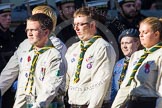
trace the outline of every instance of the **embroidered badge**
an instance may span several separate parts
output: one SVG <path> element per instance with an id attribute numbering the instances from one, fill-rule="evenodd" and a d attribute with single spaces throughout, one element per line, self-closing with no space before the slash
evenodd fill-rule
<path id="1" fill-rule="evenodd" d="M 92 61 L 93 57 L 94 56 L 89 56 L 91 57 L 86 58 L 86 62 L 91 61 Z"/>
<path id="2" fill-rule="evenodd" d="M 123 66 L 120 62 L 118 65 L 117 63 L 117 67 L 122 67 Z"/>
<path id="3" fill-rule="evenodd" d="M 149 73 L 150 71 L 150 64 L 147 62 L 145 66 L 145 73 Z"/>
<path id="4" fill-rule="evenodd" d="M 28 77 L 28 73 L 25 73 L 25 77 Z"/>
<path id="5" fill-rule="evenodd" d="M 29 56 L 28 55 L 27 61 L 30 62 L 31 61 L 31 57 Z"/>
<path id="6" fill-rule="evenodd" d="M 75 60 L 75 58 L 72 58 L 71 60 L 72 64 Z"/>
<path id="7" fill-rule="evenodd" d="M 60 76 L 60 70 L 59 70 L 57 71 L 56 72 L 56 76 Z"/>
<path id="8" fill-rule="evenodd" d="M 21 63 L 23 59 L 23 58 L 21 56 L 20 61 Z"/>
<path id="9" fill-rule="evenodd" d="M 42 82 L 44 79 L 46 68 L 41 68 L 40 78 L 39 78 Z"/>
<path id="10" fill-rule="evenodd" d="M 87 66 L 88 69 L 91 69 L 92 67 L 92 63 L 88 63 Z"/>

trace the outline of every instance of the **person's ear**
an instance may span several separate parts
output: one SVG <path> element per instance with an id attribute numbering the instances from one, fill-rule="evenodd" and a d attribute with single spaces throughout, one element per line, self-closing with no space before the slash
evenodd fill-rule
<path id="1" fill-rule="evenodd" d="M 155 38 L 159 38 L 160 40 L 160 33 L 161 32 L 157 31 L 153 34 L 155 34 Z"/>
<path id="2" fill-rule="evenodd" d="M 92 28 L 96 27 L 96 22 L 95 21 L 91 21 L 90 24 L 90 28 Z"/>
<path id="3" fill-rule="evenodd" d="M 45 37 L 46 36 L 50 35 L 50 31 L 48 29 L 44 30 Z"/>

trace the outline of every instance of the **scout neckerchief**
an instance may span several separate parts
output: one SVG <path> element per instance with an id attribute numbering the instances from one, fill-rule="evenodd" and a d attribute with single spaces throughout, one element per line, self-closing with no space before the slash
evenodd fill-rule
<path id="1" fill-rule="evenodd" d="M 148 55 L 149 54 L 150 54 L 159 49 L 160 48 L 162 48 L 162 42 L 159 43 L 149 50 L 147 52 L 146 49 L 144 49 L 144 53 L 140 58 L 138 62 L 134 68 L 129 80 L 126 86 L 130 86 L 131 83 L 134 78 L 135 75 L 138 69 L 141 65 L 142 63 Z"/>
<path id="2" fill-rule="evenodd" d="M 91 38 L 87 45 L 84 47 L 83 42 L 82 40 L 80 44 L 81 48 L 81 51 L 78 62 L 77 69 L 75 74 L 74 83 L 77 83 L 79 81 L 79 77 L 82 63 L 84 56 L 85 53 L 88 48 L 99 38 L 101 38 L 101 36 L 93 36 L 93 38 Z"/>
<path id="3" fill-rule="evenodd" d="M 35 55 L 34 56 L 33 61 L 32 59 L 32 64 L 30 70 L 28 79 L 25 87 L 25 92 L 28 86 L 28 84 L 30 88 L 29 93 L 30 94 L 32 94 L 32 89 L 34 81 L 34 73 L 35 71 L 38 58 L 38 56 L 46 51 L 51 48 L 53 48 L 53 46 L 47 46 L 40 49 L 42 50 L 37 51 L 34 47 L 33 45 L 32 48 L 28 51 L 34 50 Z M 29 83 L 29 81 L 30 82 L 30 86 Z"/>
<path id="4" fill-rule="evenodd" d="M 121 84 L 124 79 L 128 65 L 129 61 L 129 59 L 125 58 L 124 63 L 120 77 L 118 81 L 119 85 L 119 88 Z"/>

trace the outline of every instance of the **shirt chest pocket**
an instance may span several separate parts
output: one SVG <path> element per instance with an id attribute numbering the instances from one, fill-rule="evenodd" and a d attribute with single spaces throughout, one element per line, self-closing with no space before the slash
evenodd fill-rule
<path id="1" fill-rule="evenodd" d="M 139 73 L 137 73 L 137 79 L 143 83 L 147 82 L 150 81 L 148 82 L 154 81 L 152 82 L 156 81 L 158 74 L 158 69 L 156 63 L 153 61 L 149 61 L 143 64 L 142 65 L 140 69 L 139 68 Z"/>

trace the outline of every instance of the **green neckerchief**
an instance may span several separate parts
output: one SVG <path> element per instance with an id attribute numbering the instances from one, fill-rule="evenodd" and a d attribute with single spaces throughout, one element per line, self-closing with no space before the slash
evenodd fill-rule
<path id="1" fill-rule="evenodd" d="M 126 72 L 129 62 L 129 61 L 130 60 L 125 58 L 123 67 L 119 80 L 118 79 L 119 86 L 119 88 L 121 84 L 124 79 Z"/>
<path id="2" fill-rule="evenodd" d="M 145 60 L 148 55 L 149 54 L 150 54 L 159 49 L 162 48 L 162 42 L 160 42 L 157 44 L 149 50 L 147 52 L 145 47 L 144 52 L 144 53 L 140 58 L 138 62 L 134 68 L 131 75 L 129 80 L 126 86 L 130 86 L 131 83 L 134 78 L 135 75 L 138 69 L 141 65 L 144 60 Z"/>
<path id="3" fill-rule="evenodd" d="M 32 61 L 32 63 L 29 74 L 27 82 L 25 88 L 25 92 L 27 90 L 28 84 L 30 88 L 29 93 L 30 94 L 32 94 L 32 89 L 34 81 L 34 75 L 36 67 L 37 62 L 39 55 L 43 53 L 49 49 L 54 48 L 53 46 L 46 46 L 42 48 L 38 51 L 36 50 L 34 46 L 33 45 L 29 51 L 35 50 L 34 51 L 35 54 Z M 29 84 L 30 81 L 30 86 Z"/>
<path id="4" fill-rule="evenodd" d="M 82 40 L 80 44 L 81 50 L 81 51 L 78 62 L 77 69 L 75 74 L 74 83 L 77 83 L 78 82 L 80 78 L 79 77 L 82 63 L 84 56 L 85 53 L 88 48 L 99 38 L 101 38 L 101 36 L 93 36 L 89 41 L 85 47 L 84 46 L 83 42 Z"/>

